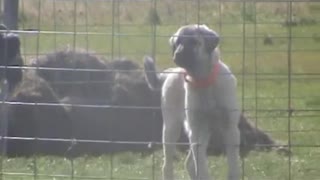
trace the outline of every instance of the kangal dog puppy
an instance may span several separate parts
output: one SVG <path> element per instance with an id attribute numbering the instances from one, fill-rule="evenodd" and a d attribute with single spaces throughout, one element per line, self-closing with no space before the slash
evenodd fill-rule
<path id="1" fill-rule="evenodd" d="M 173 57 L 174 63 L 179 67 L 168 69 L 160 74 L 156 73 L 154 60 L 149 57 L 145 57 L 144 61 L 145 73 L 147 81 L 150 87 L 154 89 L 162 87 L 162 110 L 164 122 L 163 131 L 163 149 L 164 153 L 163 176 L 163 180 L 174 180 L 174 172 L 173 163 L 175 155 L 177 142 L 184 124 L 190 143 L 190 149 L 186 161 L 186 168 L 192 180 L 209 180 L 210 178 L 206 152 L 211 133 L 221 133 L 222 140 L 226 146 L 226 154 L 229 168 L 228 175 L 228 180 L 238 180 L 240 175 L 238 159 L 239 152 L 240 136 L 238 126 L 241 112 L 237 101 L 236 92 L 236 79 L 228 67 L 221 61 L 218 48 L 219 38 L 218 34 L 204 25 L 194 25 L 181 26 L 169 41 L 173 51 Z"/>

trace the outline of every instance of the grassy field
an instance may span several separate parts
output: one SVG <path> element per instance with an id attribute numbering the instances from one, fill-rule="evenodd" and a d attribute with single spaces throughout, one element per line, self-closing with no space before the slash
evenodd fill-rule
<path id="1" fill-rule="evenodd" d="M 22 51 L 26 61 L 37 56 L 65 47 L 87 49 L 107 59 L 127 57 L 141 63 L 143 55 L 150 54 L 155 56 L 161 69 L 174 65 L 170 59 L 171 51 L 168 45 L 168 39 L 179 26 L 190 23 L 205 23 L 218 32 L 222 38 L 221 46 L 222 58 L 232 69 L 238 77 L 239 89 L 239 99 L 247 115 L 260 127 L 267 131 L 276 139 L 285 145 L 290 141 L 293 154 L 289 157 L 273 153 L 254 152 L 242 161 L 244 180 L 284 180 L 291 179 L 298 180 L 302 179 L 315 180 L 320 178 L 320 142 L 319 138 L 320 134 L 320 94 L 320 68 L 320 21 L 320 3 L 292 3 L 292 10 L 293 19 L 298 25 L 289 26 L 283 25 L 288 21 L 289 3 L 240 3 L 236 2 L 214 3 L 206 1 L 200 4 L 188 1 L 182 1 L 172 2 L 171 6 L 168 1 L 161 1 L 156 4 L 152 1 L 124 1 L 120 3 L 105 2 L 101 1 L 83 2 L 43 0 L 25 0 L 21 2 L 20 17 L 20 29 L 30 29 L 41 30 L 41 34 L 21 33 L 22 43 Z M 41 180 L 98 179 L 159 179 L 163 153 L 159 151 L 149 155 L 132 153 L 125 153 L 95 157 L 83 157 L 72 160 L 52 157 L 16 158 L 2 158 L 0 179 L 9 180 L 26 180 L 37 179 Z M 224 157 L 210 157 L 211 172 L 217 180 L 226 179 L 226 165 Z M 150 7 L 156 6 L 162 23 L 154 26 L 147 22 Z M 177 174 L 180 179 L 187 179 L 187 175 L 183 167 L 183 163 L 179 160 Z M 263 40 L 266 35 L 271 35 L 273 39 L 273 45 L 264 45 Z M 289 100 L 294 111 L 292 117 L 288 117 Z M 180 154 L 181 160 L 185 158 L 184 154 Z M 196 10 L 199 4 L 201 11 Z"/>

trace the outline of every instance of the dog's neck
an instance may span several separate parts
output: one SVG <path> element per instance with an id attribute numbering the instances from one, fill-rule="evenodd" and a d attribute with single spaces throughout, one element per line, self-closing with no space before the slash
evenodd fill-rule
<path id="1" fill-rule="evenodd" d="M 184 78 L 187 83 L 196 88 L 207 88 L 214 84 L 216 81 L 217 77 L 219 73 L 220 68 L 220 64 L 219 61 L 213 64 L 212 69 L 210 73 L 206 78 L 198 79 L 193 78 L 187 71 L 184 71 Z"/>
<path id="2" fill-rule="evenodd" d="M 205 76 L 201 78 L 195 78 L 197 77 L 193 76 L 193 73 L 188 72 L 185 68 L 183 72 L 185 81 L 187 83 L 194 88 L 203 89 L 207 88 L 215 84 L 217 77 L 219 73 L 221 64 L 220 61 L 220 52 L 219 48 L 215 48 L 211 53 L 210 57 L 211 61 L 210 65 L 211 67 L 211 71 Z"/>

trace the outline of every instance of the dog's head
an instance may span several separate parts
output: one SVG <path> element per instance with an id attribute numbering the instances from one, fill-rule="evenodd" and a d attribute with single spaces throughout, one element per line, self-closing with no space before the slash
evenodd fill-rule
<path id="1" fill-rule="evenodd" d="M 189 74 L 195 78 L 202 78 L 206 76 L 210 73 L 213 61 L 212 60 L 215 50 L 218 45 L 219 41 L 219 35 L 214 31 L 210 29 L 205 25 L 197 25 L 195 24 L 193 25 L 182 26 L 170 39 L 169 42 L 173 50 L 173 59 L 177 66 L 184 68 Z"/>

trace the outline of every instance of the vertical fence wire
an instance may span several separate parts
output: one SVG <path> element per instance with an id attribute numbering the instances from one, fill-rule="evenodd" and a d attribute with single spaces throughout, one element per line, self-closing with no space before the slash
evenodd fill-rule
<path id="1" fill-rule="evenodd" d="M 114 39 L 116 31 L 115 33 L 115 30 L 116 25 L 115 23 L 116 19 L 116 14 L 115 9 L 116 11 L 116 6 L 117 0 L 112 0 L 112 17 L 111 38 L 111 59 L 114 59 L 114 53 L 115 39 Z M 114 169 L 114 153 L 112 152 L 110 156 L 110 174 L 109 178 L 112 180 L 114 177 L 113 173 Z M 113 134 L 113 128 L 109 128 L 107 129 L 111 132 L 109 134 Z M 113 139 L 112 135 L 109 137 L 111 137 L 110 140 L 113 141 Z M 109 127 L 112 127 L 112 124 L 109 124 Z"/>
<path id="2" fill-rule="evenodd" d="M 73 0 L 73 16 L 72 14 L 73 18 L 73 34 L 72 49 L 75 50 L 77 42 L 77 16 L 78 18 L 77 14 L 78 2 L 77 0 Z M 75 72 L 71 73 L 74 74 L 74 73 Z M 74 68 L 75 70 L 75 67 Z"/>
<path id="3" fill-rule="evenodd" d="M 1 177 L 0 175 L 1 180 L 5 177 L 3 175 L 4 173 L 3 169 L 4 165 L 4 157 L 6 153 L 6 145 L 7 141 L 4 137 L 8 136 L 7 135 L 8 120 L 7 113 L 7 104 L 5 103 L 8 96 L 8 91 L 9 85 L 7 80 L 3 80 L 5 81 L 1 81 L 1 90 L 0 95 L 1 101 L 0 116 L 1 120 L 0 125 L 0 133 L 1 137 L 0 141 L 1 161 L 0 165 L 1 171 Z M 4 50 L 5 48 L 3 56 L 5 57 L 8 56 L 7 49 L 8 49 L 7 44 L 5 41 Z M 1 12 L 5 12 L 4 11 L 2 8 L 2 7 L 6 6 L 1 4 L 6 2 L 4 1 L 3 3 L 2 0 L 0 2 Z M 5 77 L 7 76 L 7 72 L 5 71 L 0 73 L 2 74 L 1 75 Z M 2 17 L 3 21 L 7 21 L 4 19 L 7 17 Z M 5 67 L 2 68 L 6 69 L 7 67 L 7 65 L 5 63 Z"/>
<path id="4" fill-rule="evenodd" d="M 19 4 L 19 9 L 20 7 L 19 13 L 24 14 L 25 14 L 25 1 L 20 1 Z M 21 51 L 21 56 L 25 58 L 22 59 L 27 59 L 26 56 L 26 52 L 24 48 L 22 48 Z M 24 30 L 26 29 L 26 25 L 25 25 L 24 21 L 23 21 L 19 23 L 19 28 L 22 28 Z M 24 41 L 25 37 L 22 36 L 21 39 L 22 39 L 21 44 L 24 47 L 26 47 L 26 43 L 27 44 L 25 40 Z M 25 63 L 25 60 L 22 61 Z"/>
<path id="5" fill-rule="evenodd" d="M 5 109 L 6 104 L 5 103 L 6 99 L 5 97 L 7 93 L 2 91 L 4 90 L 3 89 L 4 83 L 1 82 L 1 94 L 0 92 L 1 98 L 1 105 L 0 112 L 1 118 L 2 120 L 0 124 L 0 128 L 1 132 L 0 131 L 1 139 L 0 143 L 1 151 L 1 155 L 0 172 L 0 180 L 3 180 L 4 178 L 4 169 L 5 151 L 6 141 L 4 137 L 7 135 L 4 132 L 6 128 L 4 127 L 6 123 L 5 123 L 7 118 L 6 115 L 6 107 Z M 4 1 L 0 0 L 0 9 L 2 13 L 3 11 L 2 12 L 3 7 L 3 2 Z M 3 21 L 3 17 L 1 17 L 2 22 Z"/>
<path id="6" fill-rule="evenodd" d="M 56 13 L 57 9 L 56 4 L 56 0 L 53 0 L 52 3 L 53 13 L 52 11 L 53 21 L 53 30 L 56 32 L 58 31 L 57 26 L 58 22 L 57 21 L 57 15 Z M 57 48 L 57 34 L 58 33 L 54 33 L 54 50 L 58 49 Z"/>
<path id="7" fill-rule="evenodd" d="M 245 107 L 245 85 L 246 71 L 245 67 L 246 59 L 246 15 L 246 3 L 244 0 L 242 4 L 242 10 L 241 8 L 242 14 L 242 79 L 241 99 L 242 104 L 241 107 L 241 113 L 244 113 Z M 241 159 L 242 175 L 242 179 L 244 180 L 245 176 L 245 161 L 242 157 Z"/>
<path id="8" fill-rule="evenodd" d="M 197 17 L 196 22 L 197 20 L 197 25 L 199 26 L 201 22 L 200 12 L 201 8 L 201 5 L 200 0 L 197 0 L 197 6 L 196 4 L 197 9 L 196 14 L 197 12 Z M 197 150 L 196 148 L 196 153 L 197 153 L 196 155 L 197 157 L 199 156 L 198 152 L 199 154 L 199 148 L 200 144 L 198 142 L 196 145 L 195 143 Z M 197 179 L 200 179 L 199 176 L 198 170 L 196 170 L 196 174 L 195 174 Z M 197 158 L 196 166 L 199 167 L 199 158 Z M 194 146 L 192 143 L 191 146 Z M 192 152 L 193 153 L 195 153 L 195 152 Z M 198 36 L 200 36 L 199 34 Z M 191 152 L 191 149 L 190 151 Z"/>
<path id="9" fill-rule="evenodd" d="M 3 0 L 0 0 L 0 11 L 2 14 L 3 10 Z M 2 15 L 0 19 L 1 21 L 2 23 L 3 21 L 3 19 Z"/>
<path id="10" fill-rule="evenodd" d="M 41 0 L 39 0 L 37 4 L 38 5 L 37 18 L 37 28 L 38 32 L 42 31 L 41 30 L 41 17 L 42 13 L 41 8 L 42 5 Z M 35 154 L 33 154 L 33 179 L 36 180 L 38 179 L 38 170 L 37 155 Z M 40 34 L 41 33 L 37 33 L 36 40 L 36 56 L 38 59 L 40 52 Z M 36 113 L 39 112 L 39 107 L 38 103 L 35 103 L 35 109 Z M 38 142 L 37 137 L 33 140 L 34 147 L 35 146 L 36 146 Z M 38 66 L 35 68 L 39 68 Z M 38 83 L 37 81 L 36 83 Z"/>
<path id="11" fill-rule="evenodd" d="M 218 3 L 218 27 L 220 34 L 222 31 L 222 10 L 223 2 L 222 4 L 221 0 L 219 0 Z M 221 44 L 220 47 L 222 47 Z"/>
<path id="12" fill-rule="evenodd" d="M 259 97 L 258 93 L 259 89 L 258 84 L 258 73 L 257 50 L 258 43 L 257 28 L 257 4 L 256 2 L 252 2 L 254 3 L 254 30 L 253 34 L 254 33 L 253 37 L 254 37 L 254 72 L 254 86 L 255 92 L 254 90 L 255 104 L 254 106 L 255 108 L 254 116 L 255 120 L 255 124 L 254 122 L 256 129 L 258 126 L 258 121 L 259 123 L 258 115 L 258 111 L 257 111 L 259 107 L 258 103 Z"/>
<path id="13" fill-rule="evenodd" d="M 151 43 L 152 45 L 151 50 L 151 54 L 153 58 L 155 58 L 156 52 L 157 35 L 157 22 L 152 22 L 154 23 L 150 23 L 151 27 L 152 34 Z M 157 9 L 157 0 L 152 0 L 151 9 L 153 9 L 154 13 L 158 12 Z"/>
<path id="14" fill-rule="evenodd" d="M 155 23 L 151 23 L 152 33 L 152 39 L 151 37 L 152 43 L 152 47 L 151 51 L 153 59 L 156 59 L 157 43 L 157 22 L 153 22 Z M 152 169 L 151 167 L 152 175 L 152 179 L 154 180 L 156 179 L 155 168 L 156 170 L 155 163 L 155 152 L 152 152 Z M 153 10 L 154 8 L 154 12 L 158 12 L 158 7 L 157 0 L 153 0 L 152 7 Z M 154 120 L 155 118 L 155 114 L 156 112 L 154 110 L 153 114 Z M 151 127 L 154 128 L 154 126 Z M 153 148 L 152 146 L 151 148 Z"/>
<path id="15" fill-rule="evenodd" d="M 288 76 L 288 93 L 288 122 L 287 126 L 288 140 L 288 146 L 290 152 L 291 150 L 292 143 L 291 136 L 291 119 L 293 111 L 292 106 L 291 108 L 292 90 L 292 45 L 292 27 L 291 25 L 293 21 L 292 16 L 293 16 L 292 7 L 292 3 L 291 1 L 287 3 L 287 22 L 289 23 L 288 30 L 288 48 L 287 52 Z M 292 170 L 291 153 L 288 157 L 288 179 L 290 180 L 292 179 L 291 174 Z"/>
<path id="16" fill-rule="evenodd" d="M 86 32 L 85 37 L 85 42 L 86 42 L 85 44 L 86 52 L 89 52 L 89 26 L 88 13 L 89 15 L 88 6 L 88 0 L 85 0 L 84 2 L 85 10 L 84 15 L 85 13 L 85 34 Z"/>
<path id="17" fill-rule="evenodd" d="M 0 127 L 1 133 L 0 131 L 1 139 L 0 144 L 1 150 L 0 148 L 1 154 L 0 173 L 0 180 L 3 180 L 4 178 L 4 162 L 6 151 L 6 141 L 4 137 L 7 136 L 6 130 L 7 132 L 7 127 L 6 107 L 5 100 L 6 102 L 7 86 L 5 81 L 3 82 L 1 82 L 1 94 L 0 92 L 1 102 L 0 115 L 2 120 L 0 123 Z M 0 0 L 0 9 L 2 13 L 3 11 L 3 2 L 4 1 Z M 1 20 L 3 20 L 3 17 L 1 17 Z M 6 56 L 5 54 L 4 56 Z M 4 73 L 6 73 L 5 71 Z M 5 86 L 5 90 L 4 88 Z"/>
<path id="18" fill-rule="evenodd" d="M 116 5 L 115 3 L 116 9 L 115 14 L 117 19 L 114 21 L 116 21 L 117 37 L 117 45 L 118 43 L 117 49 L 116 51 L 118 52 L 117 57 L 120 57 L 122 53 L 121 50 L 121 38 L 122 38 L 120 34 L 121 34 L 121 26 L 120 13 L 121 13 L 120 11 L 121 1 L 116 1 Z"/>
<path id="19" fill-rule="evenodd" d="M 75 50 L 77 46 L 77 25 L 78 21 L 77 17 L 78 17 L 77 13 L 78 9 L 78 3 L 80 3 L 76 0 L 72 0 L 73 9 L 72 13 L 73 12 L 72 26 L 73 32 L 72 37 L 73 37 L 72 41 L 72 45 L 71 49 L 75 51 Z M 74 165 L 74 160 L 71 156 L 70 161 L 71 169 L 70 174 L 71 172 L 71 179 L 74 179 L 75 174 Z M 76 79 L 76 63 L 73 63 L 72 66 L 72 74 L 71 72 L 72 79 Z M 72 91 L 75 88 L 79 88 L 73 84 L 71 86 Z M 70 142 L 70 151 L 71 151 L 73 146 L 73 142 Z M 74 136 L 74 132 L 71 128 L 72 133 L 71 134 L 72 138 Z M 74 121 L 72 121 L 72 128 L 74 125 Z M 88 46 L 88 41 L 86 44 L 86 49 Z M 73 108 L 73 105 L 71 105 L 71 108 Z M 86 26 L 85 28 L 87 28 Z M 57 56 L 56 58 L 58 58 Z"/>

